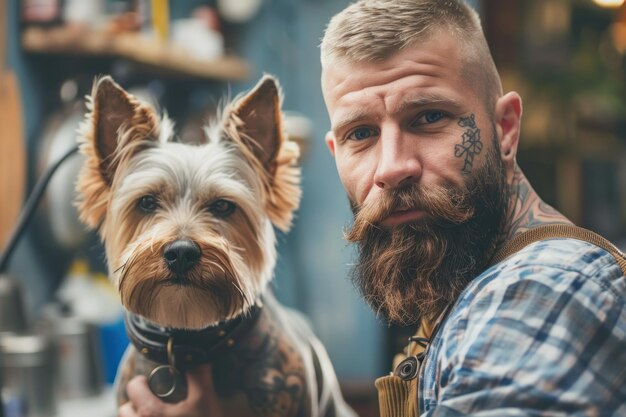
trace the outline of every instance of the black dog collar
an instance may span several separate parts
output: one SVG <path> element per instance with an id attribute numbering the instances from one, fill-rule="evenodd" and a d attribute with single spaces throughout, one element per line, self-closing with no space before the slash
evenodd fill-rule
<path id="1" fill-rule="evenodd" d="M 126 329 L 130 339 L 136 349 L 148 359 L 155 362 L 172 366 L 181 371 L 189 370 L 199 365 L 209 363 L 238 344 L 255 325 L 263 308 L 255 305 L 245 314 L 223 323 L 201 330 L 188 330 L 167 328 L 156 325 L 137 315 L 128 312 L 125 319 Z"/>

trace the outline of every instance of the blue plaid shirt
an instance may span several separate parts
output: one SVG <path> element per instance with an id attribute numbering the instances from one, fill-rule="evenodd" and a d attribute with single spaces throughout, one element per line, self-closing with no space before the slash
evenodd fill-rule
<path id="1" fill-rule="evenodd" d="M 478 276 L 460 296 L 429 348 L 420 372 L 419 391 L 419 407 L 421 417 L 448 416 L 626 416 L 626 279 L 610 253 L 588 243 L 571 239 L 553 239 L 532 244 Z"/>

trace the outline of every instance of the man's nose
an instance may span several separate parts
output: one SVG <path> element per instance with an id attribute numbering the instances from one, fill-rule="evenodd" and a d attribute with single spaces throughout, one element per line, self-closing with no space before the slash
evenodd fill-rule
<path id="1" fill-rule="evenodd" d="M 406 138 L 400 131 L 394 132 L 392 131 L 382 135 L 379 142 L 379 159 L 377 168 L 374 179 L 375 185 L 382 189 L 390 189 L 403 187 L 418 181 L 422 174 L 422 166 L 418 158 L 415 146 L 411 142 L 411 138 Z"/>

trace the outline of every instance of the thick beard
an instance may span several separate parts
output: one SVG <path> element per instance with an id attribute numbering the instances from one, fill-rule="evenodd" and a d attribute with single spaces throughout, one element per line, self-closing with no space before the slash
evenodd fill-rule
<path id="1" fill-rule="evenodd" d="M 422 189 L 416 185 L 386 192 L 376 201 L 370 202 L 359 208 L 351 201 L 355 219 L 352 228 L 346 232 L 346 240 L 358 244 L 358 261 L 351 273 L 352 281 L 379 317 L 390 323 L 401 325 L 413 325 L 423 318 L 430 320 L 435 319 L 486 266 L 495 251 L 508 208 L 508 190 L 504 165 L 499 156 L 499 144 L 494 139 L 494 144 L 483 165 L 473 173 L 462 187 L 440 186 Z M 426 220 L 390 228 L 381 227 L 379 223 L 395 210 L 417 208 L 429 214 Z"/>

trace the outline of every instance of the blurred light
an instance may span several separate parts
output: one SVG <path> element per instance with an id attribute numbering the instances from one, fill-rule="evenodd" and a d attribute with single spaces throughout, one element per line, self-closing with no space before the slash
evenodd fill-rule
<path id="1" fill-rule="evenodd" d="M 624 4 L 625 0 L 593 0 L 594 2 L 595 3 L 601 7 L 612 8 L 616 8 L 621 6 Z"/>
<path id="2" fill-rule="evenodd" d="M 77 99 L 78 91 L 78 85 L 76 81 L 72 79 L 64 81 L 60 90 L 60 95 L 61 99 L 64 103 L 68 103 L 72 102 Z"/>
<path id="3" fill-rule="evenodd" d="M 619 22 L 612 25 L 610 29 L 612 35 L 612 39 L 615 47 L 622 55 L 626 54 L 626 23 Z"/>

